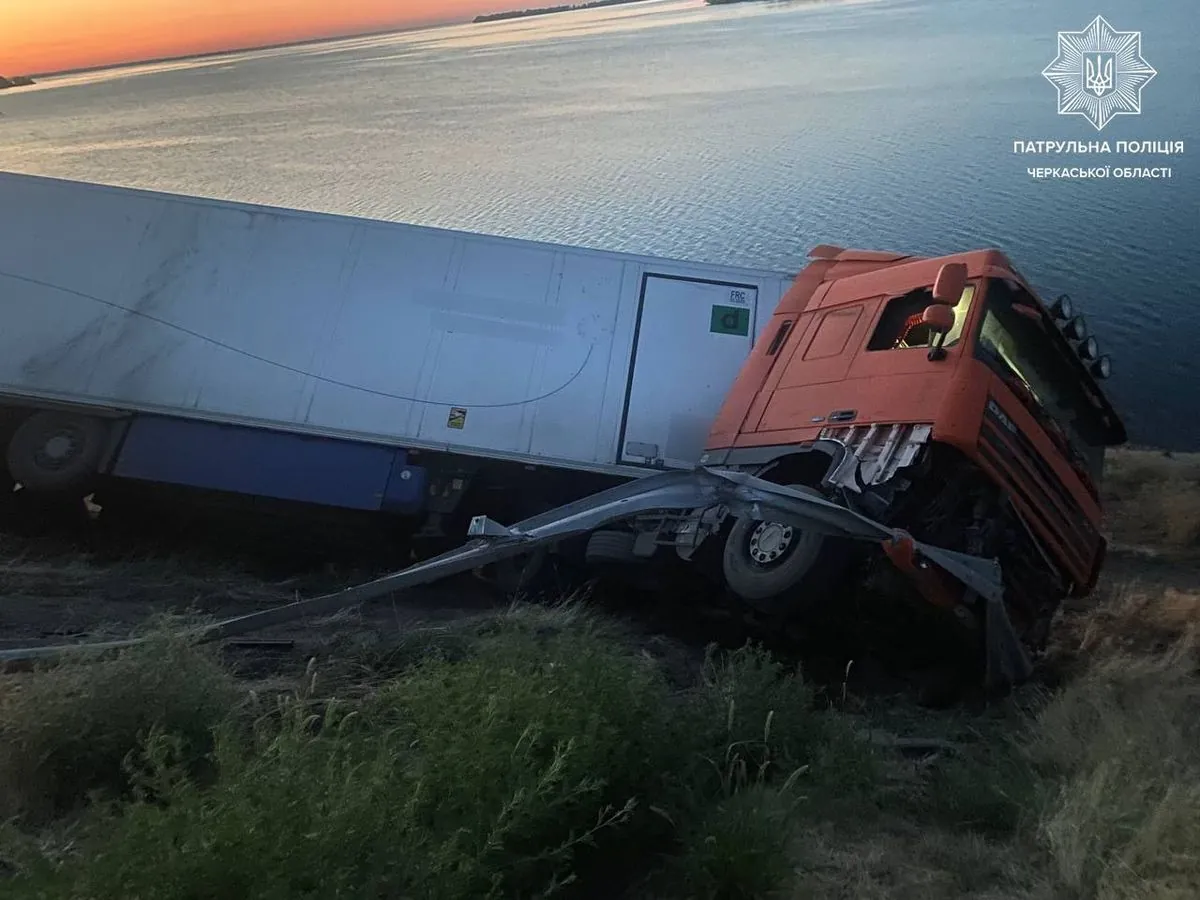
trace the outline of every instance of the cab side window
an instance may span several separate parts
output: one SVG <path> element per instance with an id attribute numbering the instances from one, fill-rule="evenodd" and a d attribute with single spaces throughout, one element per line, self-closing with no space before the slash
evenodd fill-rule
<path id="1" fill-rule="evenodd" d="M 930 288 L 920 288 L 890 299 L 886 304 L 867 347 L 868 351 L 920 348 L 930 348 L 934 335 L 921 320 L 924 309 L 934 302 Z M 954 325 L 948 334 L 943 347 L 953 347 L 961 337 L 974 293 L 974 286 L 968 284 L 954 309 L 955 317 Z"/>
<path id="2" fill-rule="evenodd" d="M 806 361 L 837 356 L 842 354 L 860 320 L 863 309 L 860 305 L 847 308 L 834 309 L 824 314 L 803 356 Z"/>

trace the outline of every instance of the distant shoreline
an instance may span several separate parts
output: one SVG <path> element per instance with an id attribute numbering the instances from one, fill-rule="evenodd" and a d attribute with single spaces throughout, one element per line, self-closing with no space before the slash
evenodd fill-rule
<path id="1" fill-rule="evenodd" d="M 464 23 L 468 20 L 454 20 L 433 25 L 428 24 L 409 28 L 397 27 L 361 32 L 331 35 L 264 45 L 241 46 L 208 52 L 159 57 L 33 73 L 28 76 L 21 76 L 22 84 L 13 84 L 14 79 L 0 79 L 0 89 L 36 84 L 35 79 L 45 79 L 177 62 L 187 62 L 215 58 L 232 54 L 301 47 L 344 40 L 385 36 L 423 30 L 434 27 Z M 471 22 L 476 23 L 507 20 L 576 10 L 599 8 L 636 3 L 645 0 L 592 0 L 588 2 L 480 15 Z M 757 0 L 705 0 L 707 5 L 752 2 Z"/>
<path id="2" fill-rule="evenodd" d="M 637 2 L 642 2 L 642 0 L 591 0 L 589 2 L 516 10 L 478 15 L 472 20 L 474 24 L 523 18 L 574 11 L 622 5 Z"/>
<path id="3" fill-rule="evenodd" d="M 300 47 L 339 41 L 402 34 L 450 24 L 463 24 L 465 20 L 457 20 L 452 22 L 404 28 L 394 27 L 369 31 L 324 36 L 264 45 L 242 46 L 208 52 L 161 57 L 35 73 L 29 77 L 43 79 L 125 69 L 143 66 L 177 62 L 185 62 L 216 58 L 232 54 Z"/>
<path id="4" fill-rule="evenodd" d="M 590 2 L 514 10 L 494 13 L 480 14 L 471 21 L 475 24 L 518 19 L 566 12 L 623 5 L 638 2 L 644 2 L 644 0 L 590 0 Z M 748 2 L 755 2 L 755 0 L 705 0 L 706 5 L 719 5 Z"/>

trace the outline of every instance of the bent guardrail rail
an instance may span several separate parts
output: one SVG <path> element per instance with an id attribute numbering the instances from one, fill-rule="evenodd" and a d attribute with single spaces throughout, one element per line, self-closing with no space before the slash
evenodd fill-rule
<path id="1" fill-rule="evenodd" d="M 835 503 L 742 473 L 717 469 L 699 468 L 689 471 L 673 471 L 628 482 L 505 527 L 484 516 L 473 518 L 467 533 L 472 540 L 461 547 L 383 577 L 339 591 L 232 618 L 183 632 L 199 643 L 212 642 L 279 625 L 308 615 L 323 615 L 461 573 L 645 513 L 660 510 L 686 511 L 723 505 L 736 515 L 778 521 L 840 537 L 875 542 L 910 541 L 916 553 L 957 579 L 984 601 L 986 682 L 1014 684 L 1027 679 L 1033 667 L 1013 628 L 1003 601 L 1004 590 L 999 562 L 923 544 L 899 529 L 890 528 Z M 111 651 L 143 643 L 142 637 L 125 640 L 18 648 L 0 651 L 0 663 L 56 658 L 68 654 Z"/>

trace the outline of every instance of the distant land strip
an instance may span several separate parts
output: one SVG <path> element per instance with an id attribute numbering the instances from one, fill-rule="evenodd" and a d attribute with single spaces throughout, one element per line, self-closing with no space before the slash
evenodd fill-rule
<path id="1" fill-rule="evenodd" d="M 636 2 L 642 2 L 642 0 L 591 0 L 591 2 L 559 5 L 550 7 L 534 8 L 478 15 L 472 22 L 479 23 L 507 20 L 572 11 L 621 5 Z M 752 0 L 705 0 L 707 5 L 719 5 L 746 2 L 752 2 Z"/>
<path id="2" fill-rule="evenodd" d="M 478 23 L 521 18 L 578 10 L 597 8 L 619 5 L 635 2 L 640 2 L 640 0 L 591 0 L 591 2 L 527 9 L 477 15 L 472 22 Z"/>

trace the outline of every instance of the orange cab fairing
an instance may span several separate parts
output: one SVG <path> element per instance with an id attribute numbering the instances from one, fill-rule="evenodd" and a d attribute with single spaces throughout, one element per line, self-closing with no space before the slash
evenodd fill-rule
<path id="1" fill-rule="evenodd" d="M 1041 301 L 1002 252 L 982 250 L 934 259 L 824 247 L 812 251 L 813 258 L 780 302 L 722 408 L 710 434 L 704 460 L 708 465 L 761 462 L 818 441 L 823 430 L 839 425 L 931 425 L 933 442 L 954 446 L 1011 495 L 1013 505 L 1058 558 L 1077 594 L 1094 585 L 1106 546 L 1099 532 L 1101 509 L 1086 480 L 1007 385 L 982 361 L 975 358 L 972 347 L 985 309 L 987 279 L 1005 279 Z M 927 347 L 869 348 L 885 303 L 934 284 L 940 269 L 949 262 L 967 266 L 967 285 L 943 359 L 931 359 Z M 1123 441 L 1123 430 L 1113 413 L 1108 428 Z"/>
<path id="2" fill-rule="evenodd" d="M 961 384 L 954 377 L 964 362 L 965 340 L 948 347 L 945 360 L 929 361 L 926 350 L 915 348 L 897 351 L 866 350 L 867 342 L 888 299 L 934 283 L 939 269 L 947 262 L 965 262 L 973 291 L 987 268 L 1010 265 L 998 251 L 982 251 L 929 260 L 890 254 L 843 251 L 837 259 L 819 259 L 808 265 L 781 300 L 767 328 L 730 393 L 710 434 L 707 450 L 790 445 L 816 440 L 822 429 L 838 422 L 828 415 L 853 408 L 853 424 L 936 423 L 952 432 L 969 430 Z M 954 331 L 967 335 L 974 324 L 980 303 L 976 295 L 966 318 Z M 787 333 L 781 344 L 775 339 L 782 327 Z"/>

